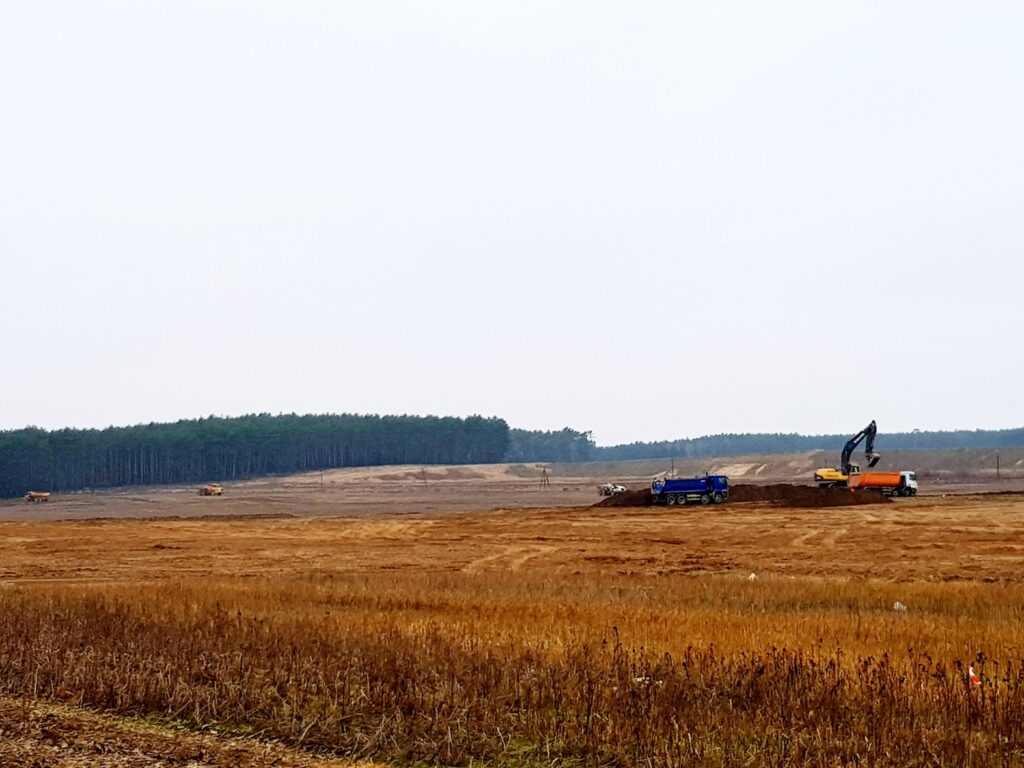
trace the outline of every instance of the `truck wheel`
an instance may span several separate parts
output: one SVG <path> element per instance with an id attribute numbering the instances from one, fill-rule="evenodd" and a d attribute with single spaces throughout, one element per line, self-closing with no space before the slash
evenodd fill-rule
<path id="1" fill-rule="evenodd" d="M 708 505 L 711 501 L 711 497 L 707 493 L 700 495 L 700 501 L 702 505 Z"/>
<path id="2" fill-rule="evenodd" d="M 666 497 L 666 503 L 669 505 L 675 505 L 677 500 L 675 494 L 668 494 Z"/>
<path id="3" fill-rule="evenodd" d="M 723 494 L 720 492 L 716 492 L 713 497 L 714 503 L 719 504 L 723 502 L 724 500 Z"/>

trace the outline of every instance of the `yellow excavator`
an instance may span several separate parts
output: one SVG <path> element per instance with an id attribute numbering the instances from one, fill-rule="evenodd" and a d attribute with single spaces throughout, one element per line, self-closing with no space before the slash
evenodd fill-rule
<path id="1" fill-rule="evenodd" d="M 865 448 L 865 455 L 867 462 L 867 468 L 873 468 L 879 461 L 882 456 L 874 451 L 874 442 L 877 431 L 876 423 L 873 419 L 870 424 L 847 441 L 842 451 L 840 466 L 833 468 L 820 468 L 816 470 L 814 477 L 816 483 L 821 487 L 848 487 L 849 475 L 861 472 L 860 466 L 851 463 L 851 456 L 861 442 L 866 441 Z"/>

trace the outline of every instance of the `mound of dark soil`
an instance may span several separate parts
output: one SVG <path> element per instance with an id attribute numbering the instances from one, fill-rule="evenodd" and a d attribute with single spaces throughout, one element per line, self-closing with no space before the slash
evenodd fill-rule
<path id="1" fill-rule="evenodd" d="M 779 484 L 765 485 L 738 484 L 730 486 L 729 502 L 775 502 L 781 505 L 797 507 L 827 507 L 882 503 L 886 503 L 890 500 L 878 491 L 864 490 L 853 491 L 841 488 L 825 488 L 809 485 Z"/>
<path id="2" fill-rule="evenodd" d="M 607 497 L 598 502 L 595 506 L 606 507 L 626 507 L 647 506 L 652 504 L 653 501 L 649 487 L 638 490 L 630 490 Z"/>
<path id="3" fill-rule="evenodd" d="M 891 500 L 877 491 L 852 490 L 839 488 L 823 488 L 811 485 L 778 484 L 766 485 L 736 484 L 730 486 L 728 503 L 757 502 L 772 502 L 780 506 L 803 507 L 834 507 L 867 504 L 887 503 Z M 627 491 L 601 500 L 594 506 L 607 507 L 632 507 L 649 506 L 654 502 L 648 487 L 643 489 Z"/>

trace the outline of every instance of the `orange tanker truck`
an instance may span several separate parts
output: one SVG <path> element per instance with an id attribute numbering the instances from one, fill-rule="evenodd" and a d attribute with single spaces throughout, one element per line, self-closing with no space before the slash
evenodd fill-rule
<path id="1" fill-rule="evenodd" d="M 850 489 L 862 489 L 879 491 L 886 495 L 911 496 L 916 495 L 918 488 L 916 473 L 911 471 L 872 471 L 868 472 L 850 472 L 847 483 Z"/>

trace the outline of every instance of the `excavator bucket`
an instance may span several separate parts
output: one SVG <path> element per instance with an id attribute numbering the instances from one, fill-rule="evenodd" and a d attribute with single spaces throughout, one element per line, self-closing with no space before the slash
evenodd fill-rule
<path id="1" fill-rule="evenodd" d="M 867 461 L 867 467 L 871 468 L 877 465 L 881 457 L 881 455 L 877 453 L 870 453 L 866 455 Z"/>

